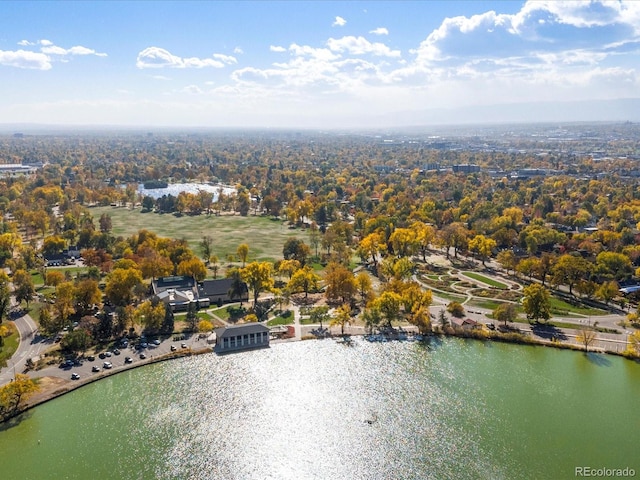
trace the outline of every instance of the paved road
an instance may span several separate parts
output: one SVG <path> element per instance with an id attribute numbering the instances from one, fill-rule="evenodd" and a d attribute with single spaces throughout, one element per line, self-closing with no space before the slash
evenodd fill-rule
<path id="1" fill-rule="evenodd" d="M 27 359 L 42 355 L 45 351 L 51 347 L 52 343 L 51 341 L 37 334 L 37 325 L 29 315 L 26 314 L 15 319 L 14 323 L 20 335 L 20 341 L 17 349 L 13 356 L 7 363 L 7 367 L 0 370 L 0 385 L 4 385 L 14 378 L 14 373 L 20 373 L 24 370 Z"/>

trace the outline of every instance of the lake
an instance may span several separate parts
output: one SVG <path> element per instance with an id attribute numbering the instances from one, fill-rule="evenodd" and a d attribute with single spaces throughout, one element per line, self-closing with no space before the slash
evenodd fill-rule
<path id="1" fill-rule="evenodd" d="M 633 468 L 640 476 L 640 459 L 636 449 L 640 433 L 640 365 L 620 358 L 544 348 L 450 338 L 423 343 L 411 342 L 370 343 L 358 338 L 351 347 L 328 340 L 277 344 L 267 349 L 220 356 L 210 354 L 170 361 L 122 373 L 82 388 L 26 413 L 15 424 L 0 429 L 0 462 L 4 479 L 323 479 L 552 479 L 575 478 L 575 468 Z"/>
<path id="2" fill-rule="evenodd" d="M 170 184 L 164 188 L 156 188 L 146 189 L 142 183 L 138 187 L 138 192 L 144 196 L 150 196 L 155 199 L 171 194 L 175 197 L 177 197 L 179 193 L 184 192 L 193 194 L 197 194 L 200 190 L 212 193 L 214 194 L 213 202 L 216 202 L 221 189 L 225 195 L 235 194 L 236 188 L 225 185 L 213 185 L 205 183 L 180 183 L 178 184 Z"/>

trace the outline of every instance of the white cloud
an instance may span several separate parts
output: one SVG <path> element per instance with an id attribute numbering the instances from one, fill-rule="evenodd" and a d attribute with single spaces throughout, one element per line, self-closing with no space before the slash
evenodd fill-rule
<path id="1" fill-rule="evenodd" d="M 51 60 L 48 56 L 42 53 L 22 50 L 12 51 L 4 51 L 0 50 L 0 65 L 8 66 L 27 69 L 48 70 L 52 68 Z"/>
<path id="2" fill-rule="evenodd" d="M 40 39 L 38 43 L 43 46 L 49 46 L 53 45 L 53 42 L 49 41 L 51 40 L 44 39 Z"/>
<path id="3" fill-rule="evenodd" d="M 270 49 L 271 52 L 278 52 L 276 53 L 286 52 L 286 48 L 279 46 L 270 45 L 269 49 Z"/>
<path id="4" fill-rule="evenodd" d="M 20 46 L 32 46 L 36 44 L 26 40 L 22 40 L 18 42 L 19 47 Z"/>
<path id="5" fill-rule="evenodd" d="M 335 52 L 346 52 L 353 55 L 373 54 L 377 56 L 400 57 L 402 53 L 398 50 L 392 50 L 387 46 L 381 43 L 371 43 L 363 37 L 346 36 L 339 39 L 330 38 L 327 42 L 329 49 Z"/>
<path id="6" fill-rule="evenodd" d="M 337 26 L 341 27 L 345 25 L 346 25 L 347 21 L 342 17 L 338 16 L 336 16 L 334 21 L 332 24 L 333 27 Z"/>
<path id="7" fill-rule="evenodd" d="M 371 34 L 378 35 L 389 35 L 389 32 L 387 28 L 383 27 L 379 27 L 375 29 L 368 32 Z"/>
<path id="8" fill-rule="evenodd" d="M 237 64 L 237 60 L 235 57 L 222 54 L 215 54 L 211 55 L 216 59 L 221 61 L 226 64 Z"/>
<path id="9" fill-rule="evenodd" d="M 151 68 L 203 68 L 208 67 L 219 68 L 223 68 L 225 64 L 234 63 L 236 58 L 220 54 L 214 54 L 214 58 L 196 58 L 198 57 L 183 58 L 172 54 L 168 51 L 159 47 L 148 47 L 139 53 L 137 57 L 136 65 L 138 69 Z"/>
<path id="10" fill-rule="evenodd" d="M 240 55 L 245 53 L 241 47 L 235 47 L 233 51 L 234 53 Z"/>
<path id="11" fill-rule="evenodd" d="M 182 90 L 183 93 L 186 93 L 192 95 L 200 95 L 204 92 L 196 85 L 191 85 L 184 87 Z"/>

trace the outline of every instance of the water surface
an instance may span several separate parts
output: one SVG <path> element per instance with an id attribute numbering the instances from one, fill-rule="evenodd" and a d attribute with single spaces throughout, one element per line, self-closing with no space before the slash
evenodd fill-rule
<path id="1" fill-rule="evenodd" d="M 126 372 L 92 384 L 28 412 L 17 424 L 0 432 L 0 459 L 5 479 L 103 479 L 425 479 L 572 479 L 577 466 L 640 469 L 636 446 L 640 435 L 640 365 L 616 357 L 588 356 L 575 352 L 456 339 L 428 344 L 392 342 L 372 345 L 359 338 L 353 348 L 327 340 L 275 345 L 268 349 L 222 356 L 212 354 L 172 361 Z"/>

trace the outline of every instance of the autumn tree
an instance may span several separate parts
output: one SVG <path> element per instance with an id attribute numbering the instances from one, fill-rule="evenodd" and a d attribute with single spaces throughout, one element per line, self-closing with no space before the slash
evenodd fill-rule
<path id="1" fill-rule="evenodd" d="M 143 279 L 140 270 L 133 268 L 116 268 L 106 277 L 105 295 L 115 306 L 125 306 L 131 303 L 134 296 L 134 288 L 143 284 Z"/>
<path id="2" fill-rule="evenodd" d="M 583 327 L 579 332 L 576 337 L 576 341 L 584 345 L 585 352 L 588 352 L 588 348 L 597 340 L 597 335 L 595 330 L 588 328 Z"/>
<path id="3" fill-rule="evenodd" d="M 55 287 L 64 281 L 64 275 L 61 271 L 57 270 L 50 270 L 46 272 L 44 280 L 45 285 L 51 286 Z"/>
<path id="4" fill-rule="evenodd" d="M 244 268 L 247 260 L 248 258 L 249 250 L 249 246 L 245 243 L 241 243 L 237 248 L 237 249 L 236 253 L 238 257 L 242 262 L 242 268 Z"/>
<path id="5" fill-rule="evenodd" d="M 19 412 L 24 402 L 25 402 L 39 390 L 39 388 L 35 381 L 28 376 L 23 374 L 16 374 L 14 381 L 8 383 L 0 388 L 0 418 L 6 420 Z"/>
<path id="6" fill-rule="evenodd" d="M 75 313 L 75 286 L 73 282 L 69 281 L 59 284 L 56 288 L 56 297 L 53 305 L 53 309 L 61 325 L 63 325 L 68 321 L 69 316 Z"/>
<path id="7" fill-rule="evenodd" d="M 256 305 L 261 292 L 270 290 L 274 286 L 273 273 L 273 265 L 269 262 L 251 262 L 246 267 L 241 269 L 242 278 L 247 285 L 249 289 L 253 291 L 254 301 L 254 305 Z"/>
<path id="8" fill-rule="evenodd" d="M 135 310 L 134 317 L 139 324 L 143 325 L 146 330 L 153 331 L 159 331 L 165 318 L 165 305 L 161 302 L 148 300 L 141 303 Z"/>
<path id="9" fill-rule="evenodd" d="M 278 266 L 278 271 L 279 275 L 287 275 L 288 279 L 290 280 L 295 272 L 301 268 L 301 265 L 299 261 L 294 259 L 287 260 L 281 260 Z"/>
<path id="10" fill-rule="evenodd" d="M 483 235 L 477 235 L 471 239 L 468 244 L 468 248 L 472 251 L 476 253 L 481 259 L 483 265 L 485 265 L 487 259 L 491 256 L 492 252 L 497 246 L 496 241 Z"/>
<path id="11" fill-rule="evenodd" d="M 366 304 L 368 300 L 369 300 L 373 293 L 372 284 L 371 279 L 369 275 L 366 271 L 361 271 L 356 275 L 355 280 L 356 288 L 363 304 Z"/>
<path id="12" fill-rule="evenodd" d="M 294 273 L 287 285 L 288 290 L 293 293 L 299 292 L 301 291 L 305 293 L 305 298 L 308 298 L 308 292 L 317 290 L 321 279 L 319 275 L 316 274 L 310 266 L 305 266 Z"/>
<path id="13" fill-rule="evenodd" d="M 517 264 L 517 260 L 515 255 L 512 250 L 503 250 L 498 253 L 496 257 L 496 260 L 507 272 L 508 275 L 510 271 L 514 271 Z"/>
<path id="14" fill-rule="evenodd" d="M 402 297 L 395 292 L 385 291 L 379 297 L 372 301 L 372 306 L 378 309 L 385 320 L 388 327 L 391 327 L 392 321 L 398 318 L 400 312 L 400 308 L 402 304 Z"/>
<path id="15" fill-rule="evenodd" d="M 355 280 L 352 272 L 341 264 L 331 263 L 326 267 L 325 278 L 326 289 L 325 296 L 329 302 L 334 303 L 339 301 L 343 304 L 351 304 L 357 291 Z"/>
<path id="16" fill-rule="evenodd" d="M 596 295 L 608 305 L 619 293 L 619 284 L 615 281 L 612 280 L 607 282 L 602 283 L 596 290 Z"/>
<path id="17" fill-rule="evenodd" d="M 552 270 L 553 278 L 553 282 L 557 285 L 566 284 L 569 288 L 569 293 L 573 294 L 573 286 L 580 280 L 588 277 L 592 270 L 591 264 L 580 256 L 566 254 L 559 257 Z"/>
<path id="18" fill-rule="evenodd" d="M 351 320 L 351 308 L 349 304 L 343 304 L 336 308 L 335 313 L 330 322 L 330 326 L 341 326 L 341 335 L 344 335 L 344 328 L 346 324 L 350 324 Z"/>
<path id="19" fill-rule="evenodd" d="M 309 247 L 301 240 L 297 238 L 289 238 L 285 243 L 283 249 L 283 256 L 285 260 L 294 259 L 298 261 L 302 266 L 304 266 L 310 253 Z"/>
<path id="20" fill-rule="evenodd" d="M 465 312 L 464 307 L 461 303 L 453 301 L 447 305 L 447 311 L 453 316 L 457 318 L 461 318 L 464 316 Z"/>
<path id="21" fill-rule="evenodd" d="M 524 288 L 523 306 L 528 320 L 536 322 L 541 319 L 547 321 L 551 316 L 551 309 L 550 296 L 548 290 L 541 285 L 534 283 Z"/>
<path id="22" fill-rule="evenodd" d="M 508 303 L 501 304 L 493 310 L 493 318 L 500 322 L 504 322 L 504 326 L 506 327 L 508 322 L 514 322 L 517 318 L 517 309 L 516 304 Z"/>
<path id="23" fill-rule="evenodd" d="M 192 257 L 192 258 L 181 261 L 177 267 L 177 271 L 178 275 L 182 275 L 195 278 L 195 280 L 199 282 L 205 279 L 207 271 L 205 265 L 200 259 L 196 257 Z"/>

